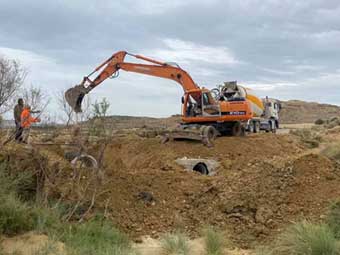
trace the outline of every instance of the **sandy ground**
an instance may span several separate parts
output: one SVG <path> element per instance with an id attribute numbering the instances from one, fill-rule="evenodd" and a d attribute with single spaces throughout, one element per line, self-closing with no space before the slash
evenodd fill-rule
<path id="1" fill-rule="evenodd" d="M 51 241 L 46 235 L 39 235 L 31 232 L 11 238 L 3 238 L 1 242 L 2 250 L 5 254 L 28 255 L 35 255 L 39 254 L 50 255 L 66 255 L 65 247 L 63 243 Z M 140 255 L 164 255 L 164 251 L 162 248 L 161 241 L 154 239 L 150 237 L 142 237 L 142 243 L 137 243 L 133 244 L 133 249 Z M 195 239 L 189 241 L 190 254 L 201 255 L 205 255 L 204 240 L 202 239 Z M 228 255 L 252 255 L 255 254 L 248 250 L 234 249 L 225 249 L 223 254 Z"/>

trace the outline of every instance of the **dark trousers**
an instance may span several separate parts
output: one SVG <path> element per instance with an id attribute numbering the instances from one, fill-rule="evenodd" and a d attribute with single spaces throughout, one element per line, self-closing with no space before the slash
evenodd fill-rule
<path id="1" fill-rule="evenodd" d="M 22 137 L 23 129 L 20 124 L 19 122 L 18 124 L 17 120 L 15 123 L 16 125 L 15 140 L 18 141 L 22 141 Z"/>

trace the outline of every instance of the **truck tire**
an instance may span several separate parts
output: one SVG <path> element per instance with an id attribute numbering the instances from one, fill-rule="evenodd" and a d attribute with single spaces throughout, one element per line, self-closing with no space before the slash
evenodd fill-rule
<path id="1" fill-rule="evenodd" d="M 218 133 L 216 129 L 212 126 L 206 126 L 203 131 L 203 136 L 207 138 L 210 142 L 211 141 L 215 140 Z"/>
<path id="2" fill-rule="evenodd" d="M 245 134 L 245 130 L 243 126 L 242 126 L 240 122 L 235 122 L 232 127 L 231 132 L 232 136 L 244 136 Z"/>
<path id="3" fill-rule="evenodd" d="M 261 122 L 257 121 L 255 122 L 254 123 L 254 133 L 259 133 L 260 131 L 260 123 Z"/>
<path id="4" fill-rule="evenodd" d="M 276 125 L 275 121 L 270 121 L 270 130 L 272 133 L 276 133 Z"/>
<path id="5" fill-rule="evenodd" d="M 249 128 L 248 129 L 249 133 L 255 133 L 255 125 L 253 124 L 255 124 L 252 120 L 249 124 Z"/>

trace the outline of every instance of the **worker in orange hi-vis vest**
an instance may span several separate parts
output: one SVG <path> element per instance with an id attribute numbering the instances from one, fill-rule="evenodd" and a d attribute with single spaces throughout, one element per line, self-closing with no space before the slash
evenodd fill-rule
<path id="1" fill-rule="evenodd" d="M 23 129 L 22 138 L 22 142 L 27 144 L 28 142 L 30 130 L 31 125 L 36 122 L 40 122 L 40 120 L 39 118 L 35 118 L 31 116 L 31 107 L 27 105 L 28 106 L 25 106 L 21 114 L 21 126 Z"/>

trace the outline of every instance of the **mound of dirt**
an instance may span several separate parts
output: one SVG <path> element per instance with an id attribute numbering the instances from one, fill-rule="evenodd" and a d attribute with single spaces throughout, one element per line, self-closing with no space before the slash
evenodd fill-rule
<path id="1" fill-rule="evenodd" d="M 267 240 L 289 222 L 303 216 L 317 218 L 325 211 L 330 200 L 340 195 L 336 188 L 340 181 L 330 160 L 317 155 L 296 156 L 303 150 L 290 136 L 278 136 L 267 134 L 242 138 L 228 137 L 217 140 L 214 148 L 208 149 L 197 143 L 180 142 L 162 145 L 155 139 L 144 140 L 135 138 L 117 140 L 111 143 L 105 155 L 107 181 L 101 188 L 106 191 L 96 202 L 96 207 L 105 208 L 110 218 L 127 233 L 136 238 L 147 234 L 157 237 L 161 234 L 182 227 L 193 236 L 197 236 L 200 227 L 209 224 L 229 229 L 231 236 L 235 242 L 244 247 L 249 247 L 254 242 Z M 215 176 L 205 176 L 184 170 L 175 163 L 175 158 L 190 157 L 212 158 L 222 163 Z M 143 199 L 138 195 L 143 192 L 151 193 L 152 199 Z"/>
<path id="2" fill-rule="evenodd" d="M 103 158 L 102 172 L 96 172 L 92 169 L 73 169 L 61 160 L 50 163 L 46 174 L 45 192 L 47 197 L 51 197 L 70 206 L 70 213 L 67 218 L 76 220 L 89 218 L 97 211 L 109 218 L 122 230 L 137 240 L 142 236 L 149 235 L 156 238 L 165 233 L 182 227 L 192 238 L 199 235 L 200 228 L 206 225 L 213 225 L 229 231 L 231 239 L 242 248 L 250 248 L 259 242 L 268 242 L 290 222 L 303 216 L 308 218 L 317 219 L 325 213 L 330 201 L 339 197 L 340 174 L 336 164 L 323 156 L 305 153 L 305 148 L 291 135 L 277 135 L 269 134 L 256 134 L 245 137 L 224 137 L 217 139 L 214 148 L 208 148 L 199 143 L 184 141 L 161 144 L 158 138 L 142 138 L 135 136 L 118 137 L 108 142 Z M 186 170 L 175 162 L 177 158 L 191 158 L 214 159 L 220 163 L 214 176 L 205 176 L 195 172 Z M 90 154 L 98 156 L 103 144 L 99 144 L 89 149 Z M 55 155 L 53 150 L 46 154 L 43 150 L 44 155 Z M 33 156 L 28 153 L 21 153 L 29 158 Z"/>

